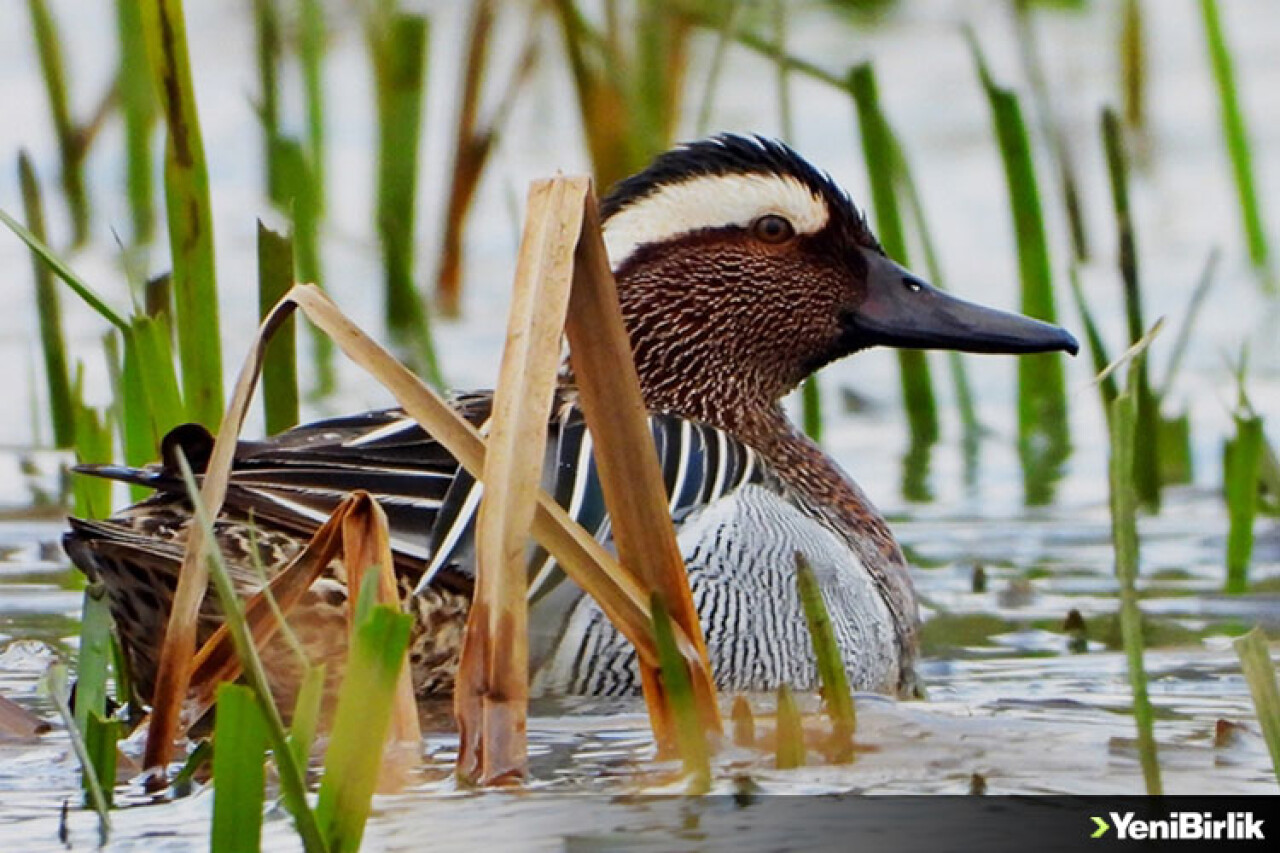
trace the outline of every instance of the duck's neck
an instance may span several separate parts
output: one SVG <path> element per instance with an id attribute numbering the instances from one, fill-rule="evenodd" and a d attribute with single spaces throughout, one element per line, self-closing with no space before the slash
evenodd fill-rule
<path id="1" fill-rule="evenodd" d="M 884 518 L 853 480 L 815 443 L 794 426 L 777 403 L 752 408 L 736 407 L 710 411 L 701 406 L 677 414 L 698 419 L 732 434 L 759 453 L 776 476 L 799 497 L 809 511 L 820 517 L 830 529 L 845 540 L 881 592 L 894 617 L 903 650 L 914 647 L 918 619 L 916 599 L 903 554 Z"/>

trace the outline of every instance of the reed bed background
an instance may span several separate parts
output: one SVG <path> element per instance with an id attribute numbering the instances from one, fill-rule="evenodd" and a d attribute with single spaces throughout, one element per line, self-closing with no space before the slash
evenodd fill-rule
<path id="1" fill-rule="evenodd" d="M 494 270 L 494 246 L 513 247 L 526 211 L 494 216 L 533 174 L 588 167 L 603 188 L 695 130 L 729 127 L 787 136 L 821 165 L 820 150 L 859 151 L 865 171 L 837 175 L 863 202 L 888 254 L 969 296 L 994 277 L 1006 281 L 1003 300 L 1038 318 L 1081 325 L 1092 362 L 1101 406 L 1073 387 L 1061 355 L 1024 358 L 1003 387 L 979 376 L 974 360 L 946 356 L 947 384 L 936 379 L 943 356 L 898 353 L 893 449 L 900 457 L 900 500 L 925 503 L 940 493 L 979 494 L 984 457 L 1016 446 L 1025 507 L 1050 506 L 1080 444 L 1109 448 L 1110 468 L 1092 472 L 1109 490 L 1117 571 L 1117 605 L 1146 791 L 1162 790 L 1144 666 L 1138 516 L 1160 512 L 1163 489 L 1191 480 L 1192 447 L 1222 446 L 1219 483 L 1231 523 L 1224 533 L 1223 588 L 1247 595 L 1257 518 L 1277 510 L 1274 410 L 1252 397 L 1248 355 L 1223 365 L 1231 431 L 1210 431 L 1174 408 L 1184 352 L 1204 345 L 1199 310 L 1206 298 L 1267 300 L 1276 280 L 1248 122 L 1220 4 L 1199 0 L 1208 80 L 1221 113 L 1224 154 L 1217 192 L 1237 199 L 1239 224 L 1222 250 L 1236 274 L 1216 285 L 1222 227 L 1210 222 L 1191 253 L 1211 261 L 1182 277 L 1191 299 L 1174 303 L 1157 284 L 1142 239 L 1152 206 L 1136 195 L 1154 183 L 1162 148 L 1150 120 L 1149 3 L 1119 3 L 1114 32 L 1119 75 L 1111 97 L 1088 107 L 1089 141 L 1067 131 L 1062 89 L 1035 34 L 1039 16 L 1075 13 L 1020 0 L 1008 4 L 1010 29 L 949 27 L 951 49 L 972 51 L 972 78 L 956 84 L 984 121 L 991 167 L 985 194 L 1003 199 L 1000 225 L 979 229 L 991 247 L 949 266 L 954 226 L 929 215 L 948 191 L 920 177 L 940 171 L 912 146 L 929 104 L 907 103 L 889 55 L 838 65 L 797 38 L 793 15 L 827 16 L 846 43 L 876 30 L 862 3 L 584 2 L 470 3 L 464 17 L 431 4 L 256 1 L 236 11 L 251 37 L 257 79 L 227 81 L 188 47 L 189 22 L 179 0 L 118 4 L 114 81 L 106 96 L 67 69 L 66 10 L 28 0 L 30 52 L 38 61 L 54 147 L 13 156 L 21 194 L 0 194 L 4 223 L 32 249 L 43 389 L 21 402 L 36 414 L 30 443 L 70 449 L 83 461 L 149 462 L 165 430 L 188 419 L 216 427 L 223 417 L 223 362 L 248 350 L 244 317 L 268 312 L 297 279 L 331 287 L 358 322 L 374 321 L 417 375 L 437 388 L 486 374 L 493 360 L 456 358 L 435 315 L 480 317 L 500 332 L 504 291 L 474 283 Z M 358 847 L 388 721 L 372 726 L 341 699 L 314 815 L 303 795 L 317 712 L 302 701 L 287 732 L 241 627 L 232 631 L 250 685 L 219 688 L 216 740 L 240 745 L 214 751 L 214 843 L 255 846 L 261 829 L 264 757 L 271 751 L 283 797 L 308 850 Z M 677 587 L 644 574 L 632 629 L 656 643 L 645 682 L 665 685 L 650 710 L 691 791 L 712 785 L 718 716 L 687 657 L 701 642 Z M 85 768 L 85 789 L 107 832 L 119 721 L 106 701 L 131 699 L 127 675 L 113 650 L 100 589 L 85 588 L 73 739 Z M 328 336 L 284 328 L 266 352 L 262 422 L 273 433 L 312 413 L 384 398 L 354 382 Z M 816 738 L 823 762 L 856 758 L 856 709 L 830 652 L 829 627 L 803 565 L 797 570 L 820 663 L 827 720 L 802 718 L 791 690 L 779 692 L 773 734 L 777 769 L 805 765 Z M 395 693 L 406 619 L 389 606 L 360 605 L 350 657 L 369 662 L 343 688 L 353 697 Z M 255 147 L 207 145 L 201 133 L 205 91 L 251 92 Z M 1280 773 L 1280 712 L 1257 634 L 1239 645 L 1263 732 Z M 619 554 L 632 571 L 663 539 L 641 511 L 631 532 L 619 524 Z M 480 752 L 468 777 L 489 782 L 522 778 L 521 740 L 495 759 Z M 722 70 L 729 61 L 770 70 L 777 98 L 744 97 Z M 818 387 L 845 389 L 857 372 L 811 382 L 797 408 L 815 438 L 825 434 Z M 111 511 L 111 488 L 79 478 L 72 485 L 75 513 L 98 518 Z M 255 245 L 256 277 L 218 258 L 224 226 Z M 733 704 L 733 741 L 757 742 L 753 708 L 740 696 Z M 963 472 L 950 483 L 932 462 L 936 447 L 959 449 Z M 842 117 L 805 128 L 805 98 L 844 108 Z M 1270 327 L 1244 324 L 1225 345 L 1237 353 L 1275 328 L 1273 302 Z M 118 183 L 84 177 L 96 158 L 122 166 Z M 589 329 L 570 303 L 569 336 L 577 353 Z M 1170 314 L 1178 334 L 1148 335 L 1150 318 Z M 240 185 L 219 205 L 219 174 L 240 175 Z M 208 567 L 229 610 L 234 596 L 214 561 Z M 527 519 L 497 536 L 522 537 L 541 522 Z M 498 610 L 511 606 L 510 587 L 487 600 Z M 575 149 L 555 162 L 544 159 L 568 138 Z M 78 320 L 70 343 L 63 330 L 70 303 Z M 382 274 L 354 282 L 343 274 L 372 268 Z M 101 319 L 84 335 L 85 304 Z M 239 319 L 219 325 L 228 304 Z M 97 133 L 118 121 L 118 138 Z"/>

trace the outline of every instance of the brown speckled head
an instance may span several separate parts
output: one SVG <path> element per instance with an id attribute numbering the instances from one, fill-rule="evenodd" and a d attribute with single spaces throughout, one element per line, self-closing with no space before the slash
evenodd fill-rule
<path id="1" fill-rule="evenodd" d="M 770 407 L 818 367 L 845 354 L 840 317 L 859 298 L 858 284 L 865 276 L 864 252 L 880 255 L 879 247 L 861 215 L 837 185 L 781 143 L 757 138 L 721 136 L 680 147 L 659 157 L 649 169 L 619 184 L 603 203 L 606 238 L 618 277 L 621 301 L 649 405 L 718 423 L 711 409 Z"/>
<path id="2" fill-rule="evenodd" d="M 1011 353 L 1075 347 L 1074 339 L 1056 327 L 966 303 L 937 290 L 887 259 L 862 215 L 835 182 L 780 142 L 756 137 L 723 135 L 681 146 L 658 157 L 647 170 L 620 183 L 602 203 L 606 240 L 619 284 L 620 298 L 648 406 L 709 422 L 753 438 L 743 418 L 775 409 L 778 400 L 821 366 L 873 344 Z"/>

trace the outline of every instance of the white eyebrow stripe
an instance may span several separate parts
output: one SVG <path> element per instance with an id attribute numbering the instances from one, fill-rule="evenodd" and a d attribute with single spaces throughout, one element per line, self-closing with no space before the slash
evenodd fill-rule
<path id="1" fill-rule="evenodd" d="M 827 225 L 829 214 L 826 202 L 801 181 L 788 175 L 750 173 L 727 175 L 701 175 L 663 187 L 648 195 L 633 201 L 609 218 L 604 227 L 605 241 L 612 264 L 616 270 L 642 245 L 671 239 L 680 235 L 704 229 L 746 225 L 760 216 L 771 213 L 787 217 L 798 234 L 813 234 Z"/>

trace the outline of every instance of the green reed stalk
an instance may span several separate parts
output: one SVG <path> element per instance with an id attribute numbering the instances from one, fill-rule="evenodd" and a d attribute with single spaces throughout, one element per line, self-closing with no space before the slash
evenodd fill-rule
<path id="1" fill-rule="evenodd" d="M 415 204 L 419 164 L 418 156 L 428 47 L 428 21 L 424 17 L 393 12 L 368 23 L 376 92 L 379 143 L 377 171 L 377 222 L 384 255 L 385 285 L 385 319 L 390 333 L 400 344 L 414 344 L 418 369 L 427 373 L 429 382 L 438 387 L 442 384 L 431 343 L 426 310 L 413 282 Z"/>
<path id="2" fill-rule="evenodd" d="M 83 404 L 82 370 L 73 386 L 73 397 L 75 401 L 76 459 L 78 463 L 110 462 L 112 457 L 112 440 L 110 424 L 104 413 Z M 108 517 L 111 510 L 111 483 L 101 478 L 75 474 L 72 480 L 73 512 L 78 518 L 97 519 Z"/>
<path id="3" fill-rule="evenodd" d="M 278 206 L 285 207 L 285 201 L 281 192 L 280 168 L 278 163 L 276 142 L 280 138 L 278 77 L 281 58 L 281 30 L 279 16 L 274 0 L 253 0 L 253 12 L 256 40 L 256 48 L 260 93 L 257 110 L 263 133 L 263 158 L 267 195 Z"/>
<path id="4" fill-rule="evenodd" d="M 1229 518 L 1226 561 L 1227 575 L 1225 590 L 1228 594 L 1242 594 L 1248 591 L 1248 572 L 1254 545 L 1254 523 L 1257 515 L 1259 474 L 1264 441 L 1263 420 L 1246 408 L 1235 415 L 1236 435 L 1229 443 L 1226 456 L 1225 487 Z"/>
<path id="5" fill-rule="evenodd" d="M 847 86 L 855 102 L 878 233 L 887 255 L 905 265 L 909 265 L 908 248 L 897 194 L 893 184 L 896 158 L 892 133 L 880 110 L 876 80 L 871 65 L 863 63 L 850 71 Z M 939 432 L 936 402 L 926 354 L 918 350 L 897 350 L 903 398 L 913 447 L 926 447 L 936 442 Z M 907 495 L 911 499 L 918 499 L 920 495 Z"/>
<path id="6" fill-rule="evenodd" d="M 1120 118 L 1112 108 L 1106 106 L 1102 113 L 1102 136 L 1110 178 L 1111 193 L 1117 222 L 1120 273 L 1122 278 L 1130 344 L 1136 343 L 1143 335 L 1145 326 L 1143 316 L 1136 241 L 1128 190 L 1128 164 Z M 1136 446 L 1135 469 L 1135 484 L 1140 501 L 1149 511 L 1158 512 L 1160 503 L 1159 444 L 1159 406 L 1152 389 L 1146 359 L 1140 359 L 1131 368 L 1137 372 L 1136 380 L 1138 431 L 1145 439 Z"/>
<path id="7" fill-rule="evenodd" d="M 806 751 L 803 724 L 794 696 L 789 686 L 785 685 L 780 686 L 777 693 L 775 766 L 779 769 L 792 769 L 806 765 Z"/>
<path id="8" fill-rule="evenodd" d="M 853 761 L 853 739 L 857 726 L 856 710 L 850 689 L 842 655 L 837 645 L 830 615 L 811 567 L 800 552 L 796 552 L 795 558 L 798 592 L 805 615 L 821 681 L 825 705 L 832 724 L 832 750 L 834 763 L 847 763 Z"/>
<path id="9" fill-rule="evenodd" d="M 633 136 L 633 156 L 647 161 L 652 154 L 666 150 L 674 134 L 679 112 L 673 106 L 680 103 L 687 44 L 686 32 L 688 25 L 659 0 L 641 0 L 637 5 L 635 53 L 628 80 L 634 120 L 631 125 Z"/>
<path id="10" fill-rule="evenodd" d="M 69 706 L 69 696 L 66 667 L 60 663 L 50 666 L 45 676 L 49 694 L 63 722 L 73 749 L 80 763 L 88 785 L 88 798 L 99 818 L 99 845 L 105 846 L 109 838 L 111 827 L 108 802 L 95 766 Z"/>
<path id="11" fill-rule="evenodd" d="M 323 286 L 324 280 L 320 248 L 320 187 L 311 161 L 300 143 L 293 139 L 281 137 L 274 142 L 276 171 L 282 203 L 293 223 L 293 252 L 296 262 L 287 274 L 291 284 L 294 280 Z M 332 340 L 316 327 L 308 325 L 313 356 L 313 385 L 310 394 L 317 398 L 329 395 L 336 389 L 337 380 L 334 365 L 335 348 Z M 264 311 L 271 305 L 259 306 Z"/>
<path id="12" fill-rule="evenodd" d="M 186 421 L 186 411 L 182 401 L 171 348 L 171 335 L 167 316 L 161 315 L 157 318 L 141 315 L 133 318 L 129 331 L 123 336 L 124 344 L 123 365 L 119 382 L 121 411 L 119 425 L 126 463 L 137 466 L 147 464 L 156 458 L 164 435 L 172 428 Z M 131 493 L 136 501 L 150 493 L 145 487 L 131 486 Z"/>
<path id="13" fill-rule="evenodd" d="M 102 583 L 96 582 L 85 587 L 82 609 L 80 638 L 76 669 L 75 725 L 82 734 L 93 771 L 82 775 L 86 803 L 92 805 L 93 799 L 92 785 L 99 780 L 108 783 L 102 793 L 107 805 L 111 805 L 113 798 L 113 785 L 116 774 L 116 747 L 119 731 L 119 722 L 106 718 L 106 687 L 108 667 L 112 659 L 112 623 L 106 589 Z"/>
<path id="14" fill-rule="evenodd" d="M 322 853 L 328 849 L 306 797 L 305 772 L 295 759 L 281 716 L 273 701 L 268 678 L 245 618 L 243 603 L 237 594 L 223 555 L 219 547 L 208 547 L 206 557 L 209 561 L 210 578 L 217 594 L 224 618 L 243 669 L 243 677 L 255 694 L 273 753 L 285 804 L 295 821 L 295 827 L 307 853 Z M 184 455 L 180 449 L 177 454 L 179 466 L 197 523 L 204 529 L 207 543 L 216 542 L 213 532 L 213 522 L 200 497 L 198 484 Z"/>
<path id="15" fill-rule="evenodd" d="M 1254 264 L 1265 270 L 1270 262 L 1270 251 L 1260 205 L 1254 182 L 1254 173 L 1248 130 L 1239 101 L 1232 59 L 1220 18 L 1217 0 L 1201 0 L 1200 4 L 1213 73 L 1219 96 L 1223 130 L 1233 171 L 1249 253 Z M 1265 280 L 1269 289 L 1275 289 L 1275 278 L 1268 271 Z"/>
<path id="16" fill-rule="evenodd" d="M 105 586 L 99 581 L 86 586 L 83 599 L 79 648 L 77 657 L 75 723 L 82 733 L 87 733 L 90 714 L 106 715 L 107 672 L 111 659 L 111 620 L 109 603 Z"/>
<path id="17" fill-rule="evenodd" d="M 1256 625 L 1250 632 L 1236 639 L 1233 643 L 1241 663 L 1242 671 L 1250 689 L 1259 723 L 1270 754 L 1274 772 L 1280 783 L 1280 688 L 1277 684 L 1276 667 L 1271 658 L 1266 634 Z"/>
<path id="18" fill-rule="evenodd" d="M 1023 66 L 1031 86 L 1032 103 L 1057 171 L 1063 201 L 1067 217 L 1075 260 L 1082 262 L 1087 261 L 1090 254 L 1088 238 L 1073 158 L 1060 124 L 1055 113 L 1040 54 L 1039 45 L 1032 17 L 1032 0 L 1015 0 L 1014 5 Z"/>
<path id="19" fill-rule="evenodd" d="M 316 812 L 316 819 L 330 851 L 354 851 L 359 848 L 382 760 L 396 685 L 404 662 L 413 617 L 386 605 L 377 605 L 378 571 L 367 572 L 359 594 L 357 625 L 341 690 L 325 763 Z"/>
<path id="20" fill-rule="evenodd" d="M 968 484 L 976 481 L 979 448 L 983 431 L 979 419 L 962 353 L 949 350 L 946 354 L 952 379 L 961 426 L 961 444 L 964 463 L 964 481 Z M 946 277 L 934 245 L 921 197 L 911 172 L 901 141 L 894 134 L 895 170 L 895 182 L 911 212 L 912 220 L 931 283 L 937 287 L 947 289 Z"/>
<path id="21" fill-rule="evenodd" d="M 1057 322 L 1051 266 L 1038 185 L 1027 129 L 1017 95 L 997 85 L 991 76 L 972 31 L 968 35 L 981 81 L 989 101 L 1006 177 L 1017 244 L 1021 287 L 1021 312 L 1047 322 Z M 1054 488 L 1070 450 L 1064 367 L 1059 353 L 1028 355 L 1018 359 L 1019 450 L 1023 465 L 1025 502 L 1029 505 L 1042 505 L 1052 500 Z"/>
<path id="22" fill-rule="evenodd" d="M 165 187 L 176 306 L 176 321 L 185 400 L 190 418 L 213 430 L 218 427 L 223 406 L 222 367 L 214 255 L 213 229 L 207 169 L 188 54 L 182 0 L 146 0 L 141 7 L 153 79 L 168 129 L 165 157 Z"/>
<path id="23" fill-rule="evenodd" d="M 296 349 L 296 323 L 287 320 L 276 332 L 266 350 L 262 368 L 262 389 L 267 435 L 273 435 L 297 424 L 299 419 L 299 404 Z M 288 236 L 275 233 L 258 221 L 259 314 L 264 317 L 294 284 L 293 242 Z"/>
<path id="24" fill-rule="evenodd" d="M 307 159 L 310 164 L 317 212 L 323 211 L 326 191 L 323 66 L 327 34 L 324 4 L 319 0 L 301 0 L 300 10 L 299 53 L 303 81 L 307 131 L 306 136 Z"/>
<path id="25" fill-rule="evenodd" d="M 70 448 L 74 441 L 74 411 L 58 295 L 51 272 L 38 255 L 33 254 L 33 271 L 45 374 L 49 396 L 49 408 L 55 447 Z M 18 172 L 24 203 L 25 216 L 32 233 L 42 241 L 46 239 L 42 196 L 38 180 L 27 154 L 21 151 L 18 160 Z"/>
<path id="26" fill-rule="evenodd" d="M 28 0 L 28 7 L 60 154 L 62 184 L 72 219 L 74 243 L 78 245 L 87 240 L 89 223 L 89 207 L 84 185 L 83 168 L 84 147 L 81 133 L 71 116 L 62 49 L 56 23 L 45 0 Z"/>
<path id="27" fill-rule="evenodd" d="M 121 111 L 124 124 L 126 155 L 126 182 L 134 244 L 148 244 L 154 236 L 155 216 L 152 168 L 151 140 L 156 118 L 155 97 L 148 71 L 145 39 L 143 34 L 140 7 L 136 0 L 117 0 L 117 28 L 120 53 L 117 75 Z"/>
<path id="28" fill-rule="evenodd" d="M 1129 127 L 1139 131 L 1145 129 L 1147 123 L 1146 108 L 1147 59 L 1145 28 L 1141 0 L 1124 0 L 1122 27 L 1120 41 L 1120 60 L 1122 84 L 1121 88 L 1124 118 Z"/>
<path id="29" fill-rule="evenodd" d="M 687 793 L 694 794 L 706 793 L 711 786 L 710 751 L 705 730 L 700 719 L 687 666 L 677 647 L 668 610 L 660 594 L 655 591 L 651 596 L 651 608 L 654 634 L 659 656 L 663 682 L 676 725 L 677 744 L 688 783 Z"/>
<path id="30" fill-rule="evenodd" d="M 1149 795 L 1160 795 L 1162 790 L 1157 750 L 1153 729 L 1153 712 L 1149 697 L 1143 655 L 1142 615 L 1138 605 L 1136 579 L 1139 569 L 1139 546 L 1136 517 L 1138 499 L 1134 483 L 1134 449 L 1137 438 L 1137 373 L 1131 364 L 1125 390 L 1112 402 L 1110 422 L 1111 457 L 1109 468 L 1113 544 L 1116 552 L 1116 569 L 1120 590 L 1120 624 L 1133 696 L 1133 710 L 1137 731 L 1137 744 L 1146 790 Z"/>
<path id="31" fill-rule="evenodd" d="M 210 850 L 260 850 L 265 794 L 265 763 L 268 740 L 265 723 L 252 688 L 228 682 L 218 685 L 213 760 L 214 796 Z"/>

